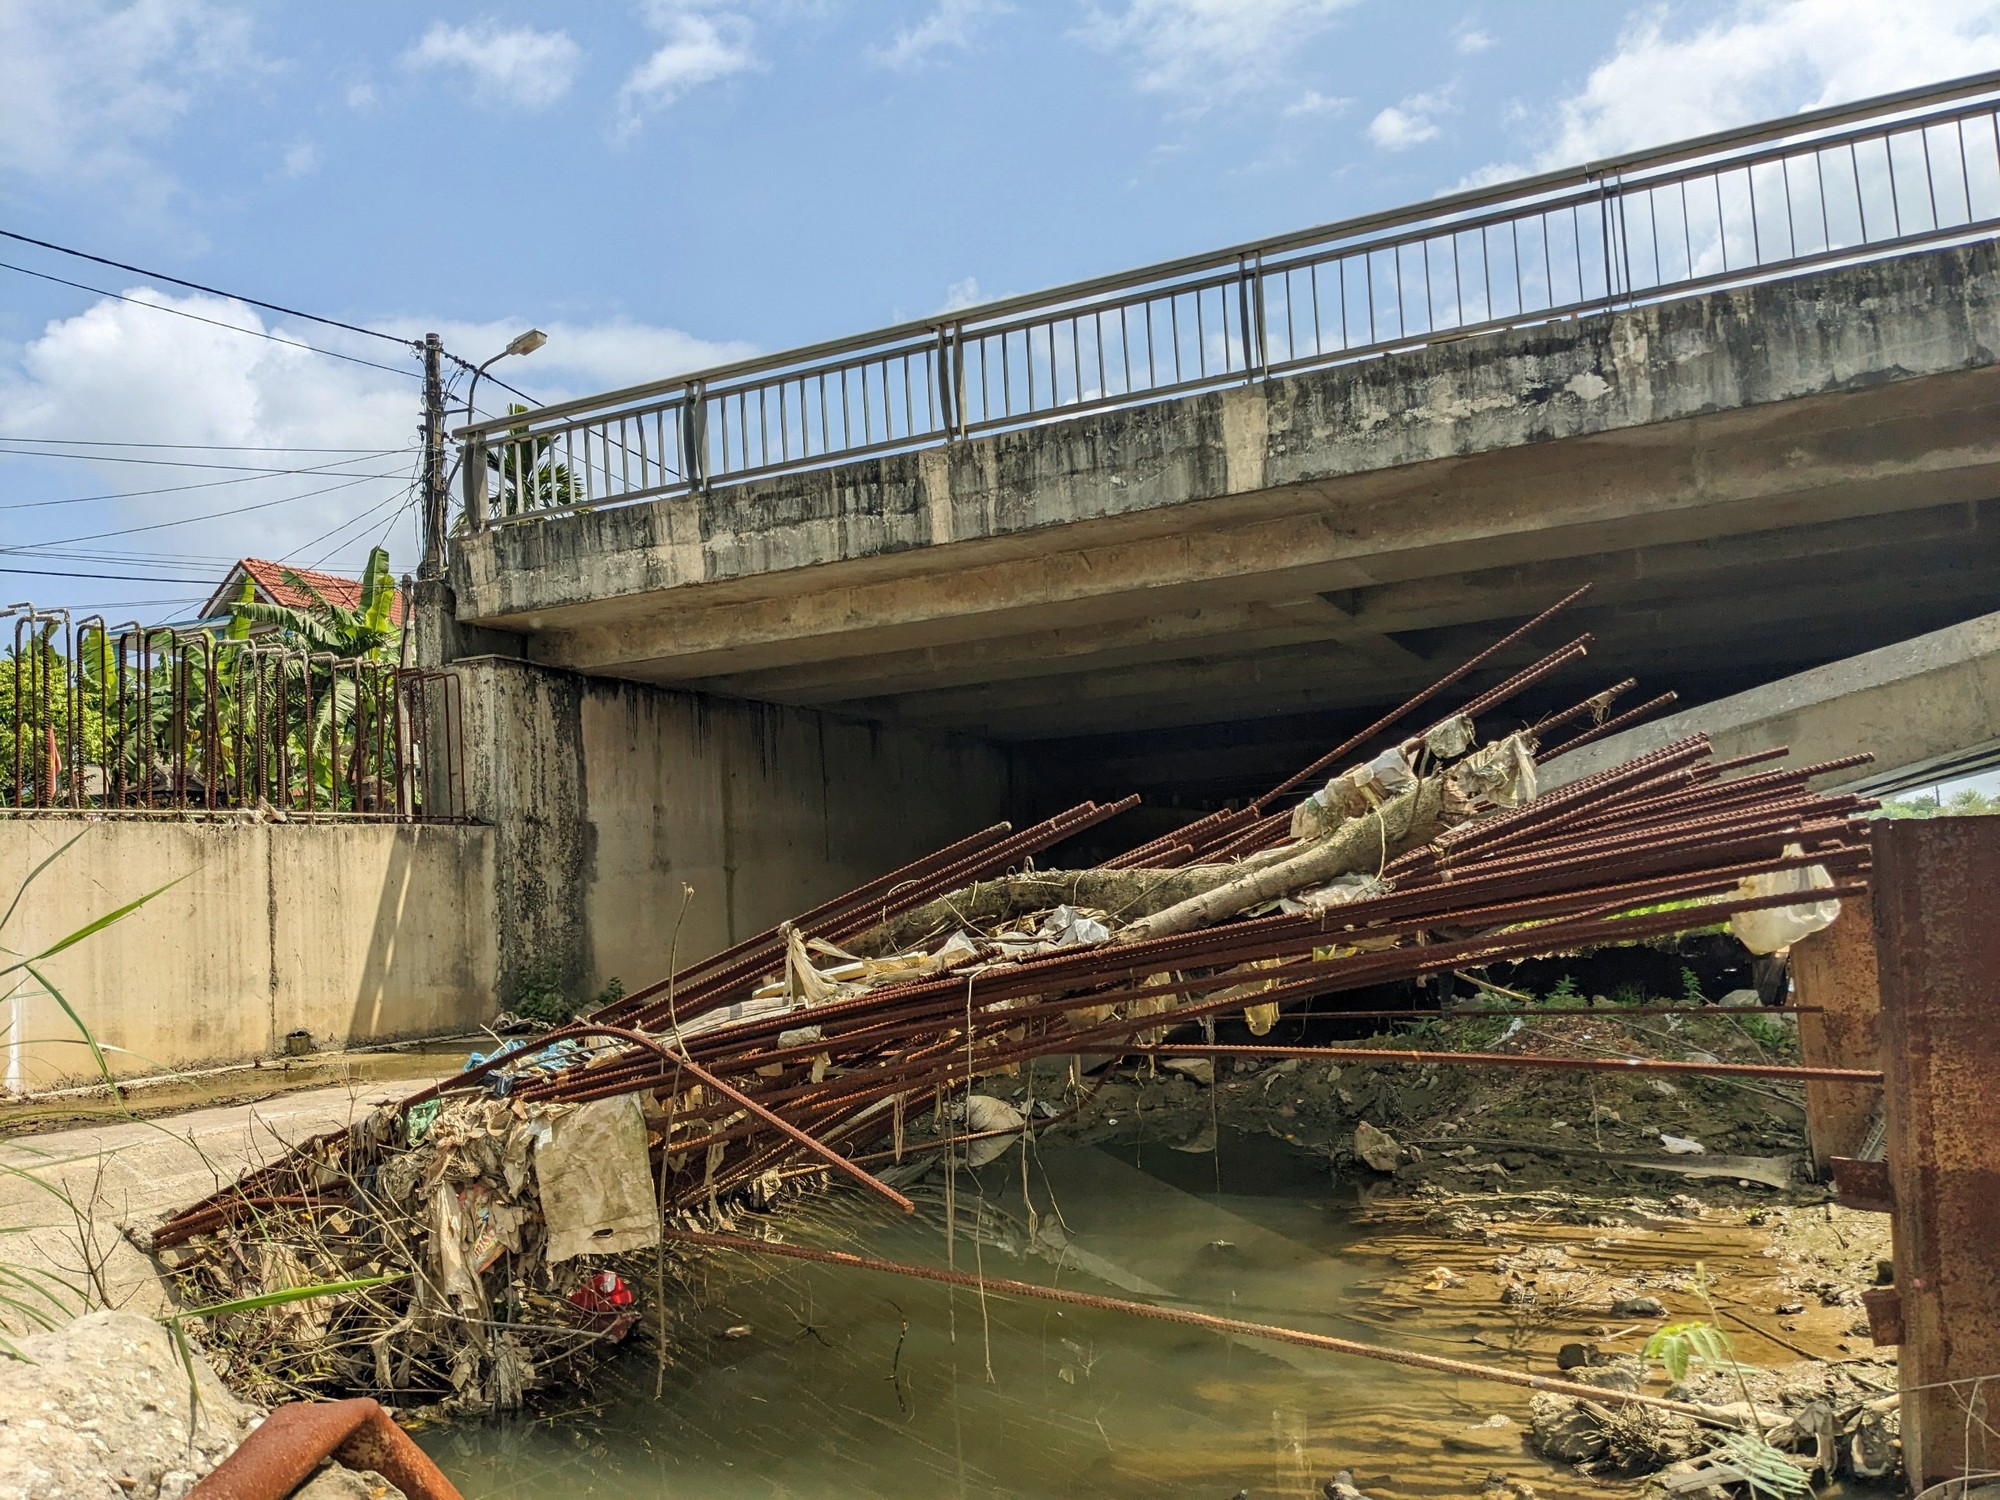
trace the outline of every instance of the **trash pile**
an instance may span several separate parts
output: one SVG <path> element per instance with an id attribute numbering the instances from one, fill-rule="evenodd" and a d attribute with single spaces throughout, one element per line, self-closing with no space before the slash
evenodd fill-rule
<path id="1" fill-rule="evenodd" d="M 1812 776 L 1856 761 L 1743 774 L 1784 750 L 1718 761 L 1698 735 L 1548 793 L 1539 790 L 1540 767 L 1672 700 L 1609 716 L 1624 682 L 1544 719 L 1481 738 L 1496 709 L 1586 655 L 1585 635 L 1419 728 L 1405 722 L 1423 705 L 1516 645 L 1584 591 L 1580 590 L 1245 807 L 1223 810 L 1089 869 L 1036 869 L 1033 858 L 1135 803 L 1083 804 L 1025 830 L 988 828 L 546 1035 L 475 1061 L 461 1076 L 253 1174 L 168 1221 L 152 1238 L 194 1302 L 319 1281 L 396 1278 L 341 1295 L 208 1322 L 230 1378 L 318 1392 L 357 1390 L 499 1408 L 631 1324 L 632 1305 L 591 1289 L 605 1271 L 627 1292 L 664 1224 L 729 1228 L 733 1214 L 842 1176 L 907 1213 L 911 1202 L 870 1165 L 1020 1137 L 1037 1111 L 973 1106 L 975 1081 L 1053 1054 L 1214 1056 L 1214 1018 L 1239 1012 L 1260 1037 L 1287 1006 L 1388 982 L 1734 921 L 1810 931 L 1863 885 L 1868 847 L 1851 820 L 1873 803 L 1810 791 Z M 922 1118 L 934 1128 L 914 1145 L 907 1128 Z"/>
<path id="2" fill-rule="evenodd" d="M 1731 1364 L 1701 1371 L 1670 1389 L 1670 1395 L 1741 1423 L 1742 1431 L 1721 1431 L 1656 1407 L 1611 1404 L 1564 1396 L 1538 1395 L 1532 1399 L 1530 1441 L 1543 1456 L 1573 1464 L 1582 1472 L 1602 1477 L 1651 1474 L 1662 1493 L 1719 1492 L 1741 1486 L 1771 1494 L 1807 1494 L 1809 1482 L 1882 1481 L 1898 1464 L 1899 1403 L 1893 1364 L 1805 1362 L 1770 1370 Z M 1627 1359 L 1576 1373 L 1576 1378 L 1612 1391 L 1637 1389 L 1645 1374 L 1641 1360 Z"/>
<path id="3" fill-rule="evenodd" d="M 364 1389 L 388 1398 L 442 1403 L 446 1412 L 470 1415 L 518 1406 L 527 1391 L 558 1376 L 584 1351 L 618 1342 L 639 1319 L 635 1293 L 610 1263 L 627 1253 L 660 1244 L 662 1222 L 653 1194 L 647 1122 L 636 1094 L 581 1105 L 523 1105 L 481 1094 L 404 1109 L 379 1108 L 345 1132 L 311 1142 L 280 1165 L 288 1191 L 230 1200 L 226 1212 L 182 1223 L 183 1248 L 156 1243 L 156 1250 L 187 1305 L 252 1304 L 239 1314 L 205 1319 L 204 1346 L 232 1389 L 270 1403 Z M 316 1287 L 326 1293 L 283 1301 L 287 1293 Z"/>

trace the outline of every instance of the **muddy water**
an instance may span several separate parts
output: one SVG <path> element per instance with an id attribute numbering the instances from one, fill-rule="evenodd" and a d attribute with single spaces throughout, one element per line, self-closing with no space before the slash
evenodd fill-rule
<path id="1" fill-rule="evenodd" d="M 563 1410 L 428 1433 L 423 1441 L 470 1499 L 603 1497 L 1313 1495 L 1342 1467 L 1377 1497 L 1478 1494 L 1489 1472 L 1526 1478 L 1543 1497 L 1605 1493 L 1606 1488 L 1532 1456 L 1521 1443 L 1527 1392 L 1104 1313 L 991 1297 L 846 1269 L 716 1261 L 696 1305 L 683 1309 L 663 1392 L 656 1399 L 654 1354 L 636 1348 Z M 786 1220 L 787 1238 L 1161 1302 L 1475 1360 L 1552 1371 L 1556 1342 L 1604 1330 L 1601 1306 L 1525 1325 L 1500 1309 L 1492 1245 L 1430 1237 L 1406 1214 L 1363 1211 L 1355 1185 L 1330 1180 L 1325 1165 L 1266 1137 L 1225 1137 L 1216 1153 L 1044 1141 L 1024 1193 L 1019 1153 L 962 1182 L 949 1206 L 931 1191 L 917 1220 L 895 1222 L 836 1194 Z M 1622 1274 L 1650 1266 L 1661 1283 L 1702 1255 L 1726 1293 L 1765 1304 L 1769 1263 L 1748 1231 L 1669 1223 L 1629 1230 L 1528 1224 L 1506 1227 L 1509 1243 L 1567 1243 Z M 1021 1254 L 1032 1215 L 1069 1245 L 1060 1262 Z M 1742 1329 L 1740 1356 L 1773 1364 L 1797 1356 Z M 1461 1285 L 1431 1293 L 1439 1265 L 1457 1267 Z M 1661 1294 L 1678 1316 L 1695 1310 L 1668 1287 Z M 948 1212 L 958 1231 L 948 1252 L 942 1225 Z"/>

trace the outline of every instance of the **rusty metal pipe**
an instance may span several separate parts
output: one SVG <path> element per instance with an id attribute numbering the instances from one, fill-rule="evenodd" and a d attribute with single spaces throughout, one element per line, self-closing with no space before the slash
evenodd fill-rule
<path id="1" fill-rule="evenodd" d="M 461 1493 L 373 1398 L 355 1398 L 341 1401 L 294 1403 L 276 1408 L 234 1451 L 191 1489 L 190 1500 L 285 1500 L 323 1461 L 331 1457 L 353 1469 L 376 1471 L 412 1500 L 465 1500 Z"/>

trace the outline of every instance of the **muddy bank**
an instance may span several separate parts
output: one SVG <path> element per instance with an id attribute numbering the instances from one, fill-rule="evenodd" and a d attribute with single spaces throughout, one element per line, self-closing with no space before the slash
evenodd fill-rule
<path id="1" fill-rule="evenodd" d="M 1336 1166 L 1411 1192 L 1421 1186 L 1503 1193 L 1545 1187 L 1672 1194 L 1699 1188 L 1704 1203 L 1765 1204 L 1776 1193 L 1818 1202 L 1826 1195 L 1808 1181 L 1801 1089 L 1765 1080 L 1427 1065 L 1194 1059 L 1118 1066 L 1098 1077 L 1073 1126 L 1088 1141 L 1120 1130 L 1193 1152 L 1216 1124 L 1269 1133 Z M 1436 1020 L 1372 1037 L 1340 1034 L 1336 1017 L 1284 1022 L 1263 1040 L 1273 1044 L 1731 1062 L 1795 1062 L 1797 1045 L 1788 1021 L 1718 1008 L 1688 1016 L 1627 1016 L 1627 1006 L 1584 1006 L 1532 1018 Z M 986 1091 L 1025 1096 L 1027 1081 L 989 1080 Z"/>

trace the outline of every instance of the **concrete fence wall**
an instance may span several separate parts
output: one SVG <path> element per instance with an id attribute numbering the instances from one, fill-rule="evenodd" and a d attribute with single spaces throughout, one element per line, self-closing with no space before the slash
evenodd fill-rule
<path id="1" fill-rule="evenodd" d="M 0 910 L 45 857 L 82 835 L 35 879 L 0 935 L 0 946 L 30 955 L 109 911 L 174 881 L 149 904 L 38 967 L 88 1024 L 117 1070 L 131 1073 L 238 1061 L 278 1052 L 288 1031 L 304 1028 L 322 1048 L 465 1029 L 492 1016 L 496 988 L 494 830 L 481 827 L 203 823 L 16 818 L 0 821 Z M 7 1086 L 17 1091 L 88 1078 L 95 1064 L 60 1007 L 31 981 L 0 1003 L 0 1056 Z"/>
<path id="2" fill-rule="evenodd" d="M 461 662 L 471 827 L 0 819 L 0 910 L 43 858 L 80 831 L 83 838 L 40 875 L 0 938 L 2 946 L 28 954 L 148 891 L 179 882 L 130 917 L 48 962 L 47 974 L 126 1072 L 210 1065 L 277 1053 L 288 1031 L 307 1029 L 321 1048 L 468 1029 L 541 987 L 587 1002 L 614 976 L 633 989 L 667 973 L 670 952 L 689 962 L 1009 814 L 1014 774 L 1004 751 L 966 738 L 891 730 L 817 713 L 581 677 L 500 658 Z M 0 1080 L 19 1091 L 88 1078 L 93 1061 L 56 1003 L 31 984 L 0 1002 Z M 694 888 L 682 920 L 683 883 Z"/>

